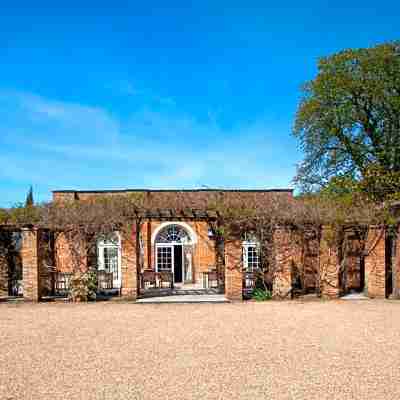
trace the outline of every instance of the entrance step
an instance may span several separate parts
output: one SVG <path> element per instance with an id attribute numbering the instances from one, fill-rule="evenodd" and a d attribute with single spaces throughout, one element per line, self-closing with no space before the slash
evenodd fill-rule
<path id="1" fill-rule="evenodd" d="M 345 295 L 340 298 L 343 300 L 369 300 L 370 298 L 366 296 L 363 292 L 354 292 Z"/>
<path id="2" fill-rule="evenodd" d="M 157 304 L 164 303 L 229 303 L 229 300 L 225 298 L 223 294 L 209 294 L 196 295 L 187 294 L 183 295 L 174 295 L 154 297 L 140 298 L 135 303 Z"/>
<path id="3" fill-rule="evenodd" d="M 24 298 L 19 296 L 0 296 L 0 302 L 7 302 L 12 303 L 23 302 L 24 300 Z"/>

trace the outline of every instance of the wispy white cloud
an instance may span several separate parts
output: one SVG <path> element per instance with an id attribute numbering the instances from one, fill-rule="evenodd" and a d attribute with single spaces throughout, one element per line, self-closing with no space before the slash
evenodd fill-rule
<path id="1" fill-rule="evenodd" d="M 0 191 L 6 191 L 13 186 L 34 184 L 41 194 L 53 189 L 70 188 L 104 189 L 129 187 L 190 188 L 204 185 L 216 187 L 287 187 L 294 172 L 293 142 L 284 130 L 272 121 L 261 120 L 239 125 L 229 130 L 222 129 L 214 120 L 202 121 L 180 112 L 155 111 L 148 107 L 131 114 L 129 118 L 122 119 L 102 108 L 51 100 L 30 93 L 12 92 L 0 92 L 0 118 L 6 122 L 0 128 L 0 162 L 7 167 L 0 170 Z"/>
<path id="2" fill-rule="evenodd" d="M 162 106 L 175 106 L 176 102 L 173 97 L 169 96 L 162 95 L 156 92 L 152 89 L 146 88 L 142 88 L 138 85 L 126 80 L 122 80 L 106 85 L 106 88 L 113 91 L 113 92 L 123 96 L 133 96 L 142 99 L 146 100 L 148 102 L 157 103 Z"/>

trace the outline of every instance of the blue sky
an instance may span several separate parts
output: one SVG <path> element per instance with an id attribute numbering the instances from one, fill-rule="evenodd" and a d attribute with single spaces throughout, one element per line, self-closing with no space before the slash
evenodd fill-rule
<path id="1" fill-rule="evenodd" d="M 9 206 L 24 199 L 29 186 L 33 185 L 36 200 L 48 200 L 53 189 L 177 188 L 212 187 L 237 188 L 290 188 L 296 164 L 301 158 L 296 141 L 290 135 L 302 83 L 315 77 L 317 58 L 350 47 L 363 47 L 400 38 L 400 3 L 396 1 L 258 1 L 139 1 L 113 2 L 89 1 L 51 1 L 21 2 L 17 0 L 3 5 L 0 15 L 0 206 Z"/>

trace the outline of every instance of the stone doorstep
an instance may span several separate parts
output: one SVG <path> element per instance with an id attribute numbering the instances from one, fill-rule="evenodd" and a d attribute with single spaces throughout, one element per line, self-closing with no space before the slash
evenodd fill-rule
<path id="1" fill-rule="evenodd" d="M 0 303 L 12 303 L 23 302 L 26 300 L 22 297 L 16 296 L 0 296 Z"/>
<path id="2" fill-rule="evenodd" d="M 230 301 L 223 295 L 207 295 L 204 294 L 200 295 L 177 295 L 144 298 L 137 299 L 135 303 L 144 304 L 152 304 L 175 303 L 229 303 Z"/>
<path id="3" fill-rule="evenodd" d="M 371 299 L 362 292 L 357 292 L 355 293 L 350 293 L 345 295 L 339 298 L 342 300 L 369 300 Z"/>

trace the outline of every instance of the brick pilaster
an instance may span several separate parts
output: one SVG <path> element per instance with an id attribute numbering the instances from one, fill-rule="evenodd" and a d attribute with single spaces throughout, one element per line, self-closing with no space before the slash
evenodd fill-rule
<path id="1" fill-rule="evenodd" d="M 294 245 L 291 240 L 291 235 L 289 230 L 285 228 L 277 228 L 273 235 L 274 244 L 275 262 L 273 274 L 273 297 L 279 299 L 289 298 L 292 287 L 292 269 Z"/>
<path id="2" fill-rule="evenodd" d="M 2 242 L 2 238 L 0 234 L 0 297 L 7 296 L 8 296 L 8 264 L 6 256 L 6 251 L 7 251 L 6 247 Z"/>
<path id="3" fill-rule="evenodd" d="M 243 299 L 243 273 L 242 250 L 242 245 L 241 241 L 230 241 L 225 243 L 225 295 L 229 300 L 240 301 Z"/>
<path id="4" fill-rule="evenodd" d="M 378 298 L 385 298 L 386 294 L 386 275 L 385 260 L 386 256 L 385 245 L 386 233 L 384 228 L 376 227 L 371 227 L 368 232 L 366 250 L 367 254 L 365 258 L 365 285 L 366 293 L 369 297 Z"/>
<path id="5" fill-rule="evenodd" d="M 340 265 L 339 254 L 335 232 L 334 233 L 330 227 L 323 227 L 321 232 L 320 253 L 320 269 L 319 273 L 320 277 L 320 288 L 322 297 L 327 298 L 334 298 L 339 297 L 340 290 L 339 289 L 339 275 Z"/>
<path id="6" fill-rule="evenodd" d="M 397 234 L 395 238 L 395 243 L 393 247 L 392 260 L 392 286 L 393 288 L 392 293 L 392 297 L 395 299 L 400 299 L 400 228 L 398 225 L 397 230 Z"/>
<path id="7" fill-rule="evenodd" d="M 121 295 L 127 298 L 134 300 L 137 298 L 138 285 L 137 262 L 138 262 L 136 252 L 136 232 L 135 231 L 124 234 L 122 238 L 121 246 L 122 258 L 121 270 L 122 274 L 122 280 Z"/>
<path id="8" fill-rule="evenodd" d="M 22 231 L 22 246 L 21 251 L 23 274 L 23 293 L 24 299 L 31 301 L 38 301 L 40 296 L 39 293 L 39 271 L 38 248 L 38 233 L 37 229 L 32 229 L 24 228 Z"/>

